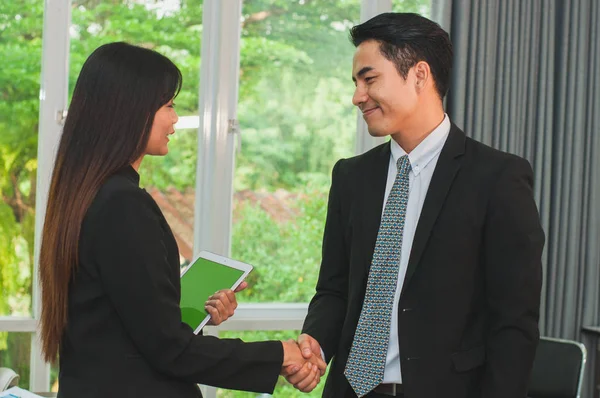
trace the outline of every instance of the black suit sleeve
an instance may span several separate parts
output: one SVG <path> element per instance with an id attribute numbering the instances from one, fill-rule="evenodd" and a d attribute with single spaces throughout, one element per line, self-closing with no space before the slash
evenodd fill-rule
<path id="1" fill-rule="evenodd" d="M 542 280 L 541 258 L 544 242 L 544 237 L 532 191 L 533 177 L 531 168 L 528 162 L 514 156 L 499 177 L 489 203 L 484 233 L 484 261 L 487 305 L 489 312 L 489 326 L 486 344 L 486 364 L 482 397 L 489 398 L 526 397 L 529 377 L 539 337 L 538 323 Z"/>
<path id="2" fill-rule="evenodd" d="M 346 312 L 348 289 L 349 262 L 343 236 L 341 208 L 341 197 L 342 159 L 334 166 L 332 174 L 332 185 L 330 190 L 322 250 L 322 262 L 315 295 L 311 301 L 303 328 L 303 333 L 309 334 L 319 342 L 326 356 L 326 361 L 330 360 L 337 348 Z"/>
<path id="3" fill-rule="evenodd" d="M 168 263 L 164 232 L 161 227 L 161 218 L 144 192 L 127 190 L 115 193 L 107 202 L 97 218 L 94 245 L 94 255 L 105 292 L 119 316 L 127 333 L 141 354 L 156 371 L 178 379 L 220 387 L 260 392 L 272 392 L 280 372 L 283 358 L 283 348 L 279 341 L 248 343 L 235 339 L 220 339 L 210 336 L 194 335 L 190 327 L 182 322 L 179 304 L 179 286 L 173 283 L 173 264 Z"/>

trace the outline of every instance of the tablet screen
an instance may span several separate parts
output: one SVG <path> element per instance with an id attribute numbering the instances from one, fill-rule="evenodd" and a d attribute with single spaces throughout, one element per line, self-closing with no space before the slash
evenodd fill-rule
<path id="1" fill-rule="evenodd" d="M 244 270 L 234 268 L 200 257 L 189 266 L 181 277 L 181 298 L 180 303 L 182 320 L 194 329 L 196 334 L 208 321 L 208 313 L 204 308 L 209 296 L 222 289 L 229 289 L 237 283 L 244 274 Z"/>

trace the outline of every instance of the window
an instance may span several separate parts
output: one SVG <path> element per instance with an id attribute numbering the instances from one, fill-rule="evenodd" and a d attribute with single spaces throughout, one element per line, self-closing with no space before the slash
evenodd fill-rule
<path id="1" fill-rule="evenodd" d="M 392 11 L 395 12 L 410 12 L 417 13 L 425 17 L 429 18 L 431 11 L 431 0 L 393 0 Z"/>
<path id="2" fill-rule="evenodd" d="M 0 367 L 10 368 L 19 375 L 19 387 L 29 389 L 30 364 L 31 342 L 31 333 L 19 332 L 0 332 L 0 339 L 2 339 L 0 349 Z"/>
<path id="3" fill-rule="evenodd" d="M 21 322 L 20 318 L 29 318 L 32 314 L 32 286 L 34 242 L 38 123 L 41 61 L 41 46 L 43 11 L 44 4 L 43 0 L 27 0 L 23 2 L 1 2 L 0 7 L 0 54 L 4 64 L 0 72 L 0 157 L 0 292 L 0 317 L 16 317 L 17 322 Z M 31 343 L 31 334 L 27 332 L 11 332 L 1 331 L 16 329 L 1 327 L 0 332 L 0 367 L 10 367 L 21 376 L 21 385 L 28 386 Z M 4 318 L 8 323 L 10 318 Z"/>
<path id="4" fill-rule="evenodd" d="M 35 213 L 35 197 L 37 162 L 37 141 L 41 61 L 41 45 L 43 9 L 44 2 L 40 0 L 28 0 L 27 7 L 13 2 L 3 2 L 0 6 L 0 54 L 4 65 L 0 73 L 0 170 L 0 262 L 2 269 L 0 276 L 0 315 L 31 316 L 31 294 L 33 261 Z"/>
<path id="5" fill-rule="evenodd" d="M 268 302 L 307 302 L 314 292 L 320 261 L 320 251 L 331 171 L 336 159 L 353 155 L 356 124 L 356 115 L 351 99 L 354 88 L 351 79 L 351 66 L 354 49 L 348 38 L 348 29 L 359 21 L 360 0 L 326 2 L 288 2 L 286 6 L 276 1 L 259 2 L 247 1 L 243 3 L 240 72 L 240 89 L 238 111 L 241 133 L 241 149 L 237 155 L 234 179 L 234 202 L 231 253 L 233 257 L 252 264 L 256 267 L 249 277 L 250 288 L 239 301 Z"/>

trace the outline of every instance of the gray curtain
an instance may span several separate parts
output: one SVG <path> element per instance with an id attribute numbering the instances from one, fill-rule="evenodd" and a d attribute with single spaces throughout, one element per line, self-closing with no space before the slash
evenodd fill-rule
<path id="1" fill-rule="evenodd" d="M 535 194 L 547 240 L 543 261 L 544 281 L 540 327 L 542 335 L 579 340 L 586 344 L 589 356 L 583 397 L 591 398 L 592 376 L 590 370 L 597 354 L 594 340 L 581 332 L 582 326 L 600 326 L 600 161 L 600 0 L 432 0 L 432 18 L 441 24 L 450 34 L 454 47 L 455 58 L 450 91 L 446 101 L 446 108 L 450 118 L 470 136 L 493 147 L 525 157 L 531 162 L 535 175 Z"/>

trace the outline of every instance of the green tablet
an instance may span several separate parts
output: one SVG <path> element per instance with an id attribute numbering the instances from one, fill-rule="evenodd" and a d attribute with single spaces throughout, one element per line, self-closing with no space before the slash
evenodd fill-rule
<path id="1" fill-rule="evenodd" d="M 194 333 L 198 333 L 210 319 L 210 315 L 204 308 L 208 297 L 220 290 L 237 288 L 253 268 L 251 265 L 212 253 L 203 250 L 194 261 L 184 269 L 181 275 L 181 298 L 180 302 L 182 321 L 194 329 Z"/>

